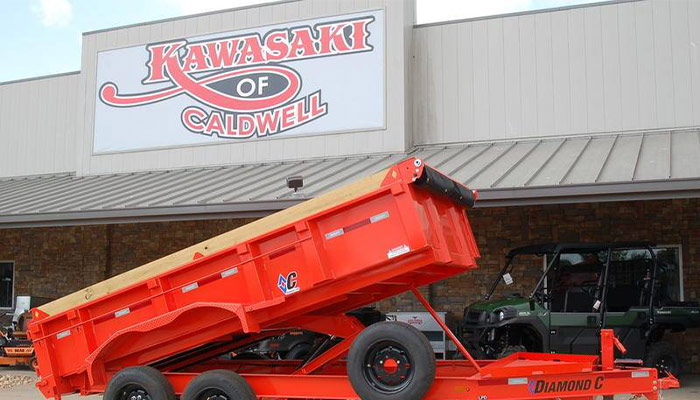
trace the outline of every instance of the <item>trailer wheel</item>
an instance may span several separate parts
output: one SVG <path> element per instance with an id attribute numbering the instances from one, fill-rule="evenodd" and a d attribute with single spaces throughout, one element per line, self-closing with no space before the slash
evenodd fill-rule
<path id="1" fill-rule="evenodd" d="M 239 375 L 234 372 L 226 370 L 213 370 L 204 373 L 193 379 L 187 386 L 180 400 L 256 400 L 257 398 L 249 384 Z"/>
<path id="2" fill-rule="evenodd" d="M 368 327 L 356 338 L 349 351 L 347 368 L 350 381 L 356 393 L 364 400 L 421 400 L 429 390 L 434 380 L 436 364 L 434 352 L 427 338 L 417 329 L 407 324 L 399 322 L 379 322 Z"/>
<path id="3" fill-rule="evenodd" d="M 174 391 L 169 381 L 157 369 L 150 367 L 129 367 L 118 372 L 110 381 L 106 389 L 104 396 L 104 400 L 176 400 Z"/>

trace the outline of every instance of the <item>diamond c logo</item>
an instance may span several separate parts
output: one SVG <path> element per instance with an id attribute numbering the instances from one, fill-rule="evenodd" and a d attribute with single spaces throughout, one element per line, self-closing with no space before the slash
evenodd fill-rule
<path id="1" fill-rule="evenodd" d="M 288 295 L 299 291 L 301 289 L 298 285 L 298 275 L 296 271 L 291 271 L 286 277 L 280 273 L 277 286 L 285 295 Z"/>

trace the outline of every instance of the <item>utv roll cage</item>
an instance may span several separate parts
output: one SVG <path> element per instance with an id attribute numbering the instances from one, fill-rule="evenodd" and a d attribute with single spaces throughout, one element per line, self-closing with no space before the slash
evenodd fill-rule
<path id="1" fill-rule="evenodd" d="M 595 293 L 595 302 L 593 306 L 593 311 L 599 311 L 601 315 L 599 320 L 601 328 L 606 325 L 606 303 L 609 272 L 613 250 L 626 249 L 645 249 L 649 252 L 652 263 L 649 286 L 648 308 L 649 324 L 653 326 L 654 320 L 654 313 L 653 313 L 658 263 L 656 255 L 653 250 L 654 243 L 643 241 L 625 242 L 577 243 L 547 243 L 525 246 L 513 249 L 506 255 L 506 262 L 500 273 L 496 278 L 489 291 L 485 296 L 485 301 L 491 298 L 503 276 L 511 271 L 513 267 L 513 259 L 520 255 L 552 256 L 541 276 L 528 297 L 531 304 L 530 308 L 534 310 L 534 302 L 538 300 L 544 301 L 543 295 L 539 291 L 550 271 L 559 259 L 560 254 L 575 252 L 598 252 L 607 251 L 602 275 L 599 277 Z"/>

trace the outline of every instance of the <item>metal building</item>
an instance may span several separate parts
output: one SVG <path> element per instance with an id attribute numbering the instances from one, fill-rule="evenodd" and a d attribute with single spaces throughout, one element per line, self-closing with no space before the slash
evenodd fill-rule
<path id="1" fill-rule="evenodd" d="M 677 300 L 700 299 L 700 76 L 700 2 L 688 0 L 609 1 L 587 5 L 417 26 L 413 1 L 369 0 L 291 0 L 84 33 L 81 71 L 0 84 L 0 276 L 0 307 L 11 308 L 16 295 L 56 298 L 117 273 L 378 170 L 409 155 L 416 155 L 481 192 L 480 203 L 471 214 L 484 256 L 481 270 L 433 288 L 430 295 L 437 308 L 455 315 L 479 294 L 473 283 L 490 280 L 510 247 L 544 241 L 649 240 L 676 253 Z M 700 370 L 700 340 L 681 334 L 675 341 L 688 349 L 686 363 Z M 410 300 L 397 299 L 384 305 L 392 311 L 406 311 L 416 306 Z M 303 175 L 304 187 L 296 194 L 286 186 L 286 177 Z"/>

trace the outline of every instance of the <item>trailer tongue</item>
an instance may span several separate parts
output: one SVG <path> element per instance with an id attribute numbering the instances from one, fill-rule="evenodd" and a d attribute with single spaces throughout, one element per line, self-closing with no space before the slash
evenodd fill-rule
<path id="1" fill-rule="evenodd" d="M 417 288 L 475 268 L 478 251 L 464 208 L 474 204 L 474 193 L 413 157 L 374 175 L 146 265 L 36 309 L 30 329 L 38 360 L 40 381 L 37 386 L 47 398 L 73 393 L 87 394 L 105 392 L 105 400 L 174 400 L 178 395 L 184 400 L 283 398 L 363 399 L 367 400 L 576 398 L 584 399 L 630 392 L 656 400 L 660 390 L 678 386 L 674 377 L 658 379 L 656 370 L 616 366 L 613 357 L 614 336 L 608 331 L 602 332 L 602 357 L 519 353 L 497 361 L 475 361 L 440 319 L 436 319 L 467 359 L 456 361 L 436 361 L 428 340 L 419 332 L 406 324 L 382 322 L 366 327 L 345 312 L 411 290 L 435 317 L 435 312 Z M 325 333 L 337 340 L 319 345 L 306 360 L 230 360 L 218 356 L 292 329 L 301 329 Z"/>

